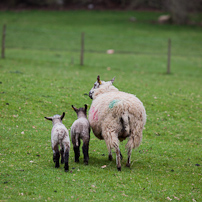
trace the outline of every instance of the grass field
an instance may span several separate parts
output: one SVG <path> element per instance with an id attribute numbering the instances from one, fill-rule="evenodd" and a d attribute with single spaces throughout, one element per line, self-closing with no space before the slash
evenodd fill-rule
<path id="1" fill-rule="evenodd" d="M 6 37 L 6 59 L 0 59 L 0 93 L 1 97 L 0 130 L 1 147 L 0 154 L 0 201 L 166 201 L 202 201 L 202 155 L 202 28 L 196 26 L 159 25 L 152 22 L 162 13 L 155 12 L 87 11 L 24 11 L 18 12 L 0 11 L 1 33 L 4 22 L 7 26 Z M 51 122 L 45 120 L 44 117 L 67 112 L 63 122 L 69 130 L 77 116 L 70 106 L 80 107 L 87 103 L 90 108 L 91 100 L 86 94 L 92 87 L 99 73 L 102 80 L 109 80 L 116 76 L 114 84 L 120 90 L 134 94 L 143 102 L 147 112 L 147 121 L 143 134 L 143 140 L 141 146 L 132 153 L 132 163 L 131 168 L 125 167 L 126 160 L 125 141 L 119 145 L 123 155 L 121 173 L 116 170 L 115 153 L 113 153 L 114 160 L 109 163 L 107 149 L 104 141 L 100 141 L 91 133 L 89 166 L 84 166 L 82 154 L 78 165 L 74 161 L 74 155 L 72 146 L 70 156 L 70 172 L 65 173 L 62 165 L 59 169 L 55 169 L 53 164 L 50 136 L 52 126 Z M 167 58 L 167 41 L 169 37 L 172 41 L 171 75 L 166 74 Z M 84 66 L 80 66 L 80 38 L 81 32 L 85 32 L 85 51 Z M 107 49 L 114 49 L 115 53 L 111 55 L 105 53 Z M 138 20 L 134 23 L 129 21 L 130 16 L 135 16 Z"/>

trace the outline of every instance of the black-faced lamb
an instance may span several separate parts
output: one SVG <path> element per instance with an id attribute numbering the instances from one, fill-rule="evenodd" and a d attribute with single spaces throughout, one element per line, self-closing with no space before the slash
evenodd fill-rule
<path id="1" fill-rule="evenodd" d="M 44 117 L 48 120 L 51 120 L 53 124 L 53 127 L 51 133 L 51 139 L 53 154 L 53 160 L 55 163 L 55 168 L 57 168 L 59 167 L 59 163 L 60 155 L 61 153 L 61 164 L 65 163 L 64 168 L 64 169 L 66 173 L 69 169 L 69 159 L 70 143 L 69 134 L 67 129 L 63 123 L 62 124 L 62 119 L 63 119 L 65 115 L 64 111 L 63 113 L 60 117 L 60 115 L 55 115 L 52 117 Z M 60 152 L 58 146 L 58 145 L 60 145 Z"/>
<path id="2" fill-rule="evenodd" d="M 90 126 L 89 122 L 87 118 L 87 106 L 85 103 L 85 108 L 80 108 L 78 109 L 72 105 L 72 107 L 76 113 L 78 119 L 73 122 L 71 129 L 71 138 L 75 155 L 75 162 L 79 162 L 80 152 L 80 139 L 82 139 L 83 143 L 82 149 L 83 151 L 84 158 L 84 162 L 87 166 L 88 165 L 89 157 L 89 150 L 90 132 Z"/>
<path id="3" fill-rule="evenodd" d="M 131 94 L 120 91 L 112 85 L 115 79 L 107 82 L 101 81 L 99 76 L 98 76 L 93 88 L 89 91 L 89 97 L 93 100 L 89 112 L 89 122 L 95 136 L 100 139 L 104 139 L 106 143 L 108 149 L 109 155 L 109 160 L 112 160 L 112 156 L 111 149 L 115 148 L 116 155 L 116 159 L 117 169 L 121 172 L 121 162 L 122 156 L 120 152 L 119 145 L 119 140 L 122 141 L 128 137 L 128 141 L 126 146 L 128 153 L 128 157 L 126 165 L 128 167 L 130 167 L 131 159 L 131 155 L 132 149 L 137 147 L 140 145 L 142 138 L 142 134 L 143 128 L 146 122 L 146 112 L 144 107 L 141 101 L 135 96 Z"/>

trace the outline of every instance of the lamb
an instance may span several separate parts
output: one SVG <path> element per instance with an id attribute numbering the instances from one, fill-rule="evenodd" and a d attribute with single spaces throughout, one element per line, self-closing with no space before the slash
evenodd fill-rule
<path id="1" fill-rule="evenodd" d="M 63 123 L 62 125 L 62 119 L 64 118 L 65 114 L 65 112 L 62 112 L 64 113 L 60 116 L 61 115 L 55 115 L 52 117 L 44 117 L 48 120 L 51 120 L 53 124 L 53 127 L 51 133 L 51 139 L 53 154 L 53 160 L 55 164 L 55 168 L 59 168 L 60 165 L 59 164 L 60 155 L 61 153 L 61 164 L 65 163 L 64 168 L 64 169 L 66 173 L 69 169 L 69 157 L 70 145 L 69 134 L 67 129 Z M 59 151 L 58 145 L 60 145 L 60 152 Z"/>
<path id="2" fill-rule="evenodd" d="M 115 148 L 116 156 L 116 163 L 118 171 L 121 171 L 121 164 L 122 156 L 119 147 L 119 140 L 122 141 L 127 138 L 129 139 L 126 145 L 128 156 L 126 166 L 130 168 L 131 160 L 131 155 L 132 149 L 136 148 L 140 145 L 142 138 L 142 134 L 143 128 L 146 123 L 146 112 L 144 107 L 141 101 L 135 96 L 131 94 L 119 91 L 116 87 L 113 86 L 114 78 L 110 81 L 101 81 L 99 76 L 98 76 L 93 88 L 89 91 L 89 97 L 93 100 L 89 112 L 89 122 L 95 136 L 100 139 L 104 139 L 106 143 L 108 149 L 109 155 L 109 160 L 112 160 L 112 156 L 111 149 Z"/>
<path id="3" fill-rule="evenodd" d="M 77 118 L 79 118 L 72 124 L 71 131 L 71 138 L 74 150 L 75 156 L 75 162 L 79 162 L 80 152 L 80 139 L 82 139 L 83 143 L 83 147 L 82 147 L 84 158 L 84 162 L 87 166 L 88 165 L 89 157 L 89 152 L 88 154 L 89 149 L 90 133 L 90 125 L 88 119 L 87 121 L 87 116 L 86 114 L 87 110 L 87 106 L 85 103 L 85 108 L 80 108 L 78 109 L 72 105 L 72 107 L 77 114 Z"/>

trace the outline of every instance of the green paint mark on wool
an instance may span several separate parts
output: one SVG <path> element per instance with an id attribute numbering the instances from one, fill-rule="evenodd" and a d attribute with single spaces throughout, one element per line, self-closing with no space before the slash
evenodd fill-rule
<path id="1" fill-rule="evenodd" d="M 115 105 L 121 100 L 114 99 L 116 100 L 112 100 L 109 104 L 109 108 L 112 109 L 114 106 Z"/>

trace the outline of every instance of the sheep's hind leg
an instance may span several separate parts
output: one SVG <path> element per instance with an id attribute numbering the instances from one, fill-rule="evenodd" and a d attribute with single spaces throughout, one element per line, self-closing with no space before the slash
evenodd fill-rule
<path id="1" fill-rule="evenodd" d="M 116 158 L 117 170 L 120 171 L 121 171 L 121 154 L 119 148 L 120 147 L 115 147 L 116 153 Z"/>
<path id="2" fill-rule="evenodd" d="M 116 140 L 114 140 L 113 143 L 113 147 L 115 148 L 116 156 L 116 160 L 117 170 L 120 171 L 121 171 L 121 163 L 122 155 L 119 148 L 119 144 L 117 143 L 119 143 L 118 139 Z"/>
<path id="3" fill-rule="evenodd" d="M 131 163 L 131 157 L 132 149 L 136 148 L 140 145 L 142 137 L 142 135 L 143 123 L 142 125 L 138 125 L 138 126 L 131 134 L 126 145 L 126 147 L 128 151 L 128 159 L 126 165 L 128 167 L 130 167 Z"/>
<path id="4" fill-rule="evenodd" d="M 109 154 L 108 157 L 109 161 L 112 161 L 113 159 L 111 149 L 107 149 L 109 150 Z M 120 158 L 122 161 L 123 158 L 123 156 L 120 151 Z"/>
<path id="5" fill-rule="evenodd" d="M 121 171 L 121 155 L 120 151 L 119 146 L 118 134 L 111 128 L 106 125 L 104 125 L 102 132 L 103 130 L 103 136 L 107 146 L 109 154 L 109 160 L 113 159 L 112 158 L 111 149 L 114 148 L 116 153 L 116 163 L 118 171 Z"/>
<path id="6" fill-rule="evenodd" d="M 122 161 L 123 158 L 123 156 L 120 150 L 120 158 Z"/>
<path id="7" fill-rule="evenodd" d="M 128 153 L 128 157 L 126 165 L 128 167 L 130 167 L 131 159 L 131 155 L 134 141 L 134 137 L 132 136 L 130 136 L 128 142 L 126 146 L 128 152 L 126 153 Z"/>
<path id="8" fill-rule="evenodd" d="M 109 161 L 112 161 L 113 159 L 112 155 L 111 148 L 108 149 L 109 153 L 108 156 Z"/>
<path id="9" fill-rule="evenodd" d="M 108 141 L 105 140 L 107 146 L 108 152 L 108 158 L 110 162 L 111 160 L 112 162 L 113 158 L 111 150 L 111 147 L 108 142 Z"/>
<path id="10" fill-rule="evenodd" d="M 128 167 L 130 167 L 131 159 L 132 148 L 129 148 L 128 151 L 128 157 L 126 165 Z"/>
<path id="11" fill-rule="evenodd" d="M 117 137 L 119 135 L 113 135 L 113 132 L 111 135 L 111 139 L 112 145 L 115 149 L 116 155 L 116 160 L 117 170 L 120 171 L 121 171 L 121 163 L 122 155 L 119 148 L 119 141 Z"/>

